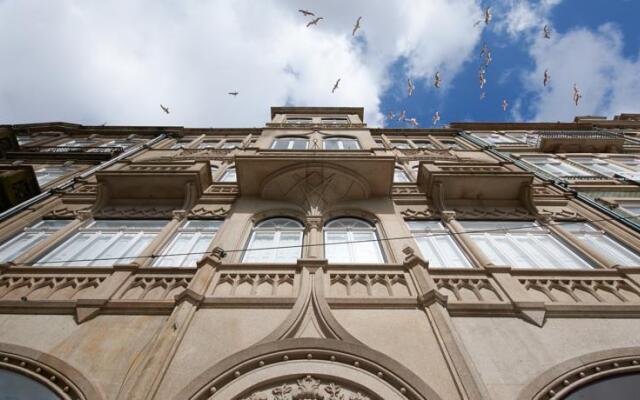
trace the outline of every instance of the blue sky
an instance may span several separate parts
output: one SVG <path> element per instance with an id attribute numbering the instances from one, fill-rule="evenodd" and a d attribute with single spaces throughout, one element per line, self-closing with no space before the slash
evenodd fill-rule
<path id="1" fill-rule="evenodd" d="M 416 118 L 422 127 L 430 125 L 435 110 L 441 114 L 440 125 L 453 121 L 571 121 L 575 115 L 606 115 L 640 112 L 640 23 L 640 0 L 395 0 L 322 0 L 213 0 L 207 1 L 99 0 L 0 0 L 0 53 L 5 61 L 0 78 L 0 123 L 63 121 L 85 124 L 215 126 L 262 126 L 269 116 L 270 105 L 323 106 L 364 106 L 366 121 L 372 126 L 409 126 L 406 122 L 386 121 L 385 113 L 405 110 L 408 117 Z M 481 45 L 486 42 L 492 52 L 493 61 L 487 68 L 486 97 L 481 101 L 478 80 Z M 316 25 L 307 28 L 308 18 L 297 12 L 303 7 L 325 18 Z M 491 23 L 475 25 L 488 5 L 494 14 Z M 584 95 L 578 107 L 571 102 L 574 82 Z M 431 81 L 436 70 L 442 74 L 442 87 L 436 91 Z M 406 79 L 411 77 L 417 87 L 412 97 L 406 95 Z M 552 39 L 543 39 L 542 28 L 546 23 L 552 28 Z M 548 69 L 552 80 L 548 87 L 542 85 L 543 70 Z M 361 29 L 352 37 L 352 27 L 358 16 L 362 17 Z M 330 89 L 339 77 L 341 86 L 333 94 Z M 158 105 L 167 105 L 172 113 L 164 114 Z M 500 107 L 504 98 L 509 104 L 506 112 Z M 240 91 L 237 97 L 228 96 L 228 91 Z"/>

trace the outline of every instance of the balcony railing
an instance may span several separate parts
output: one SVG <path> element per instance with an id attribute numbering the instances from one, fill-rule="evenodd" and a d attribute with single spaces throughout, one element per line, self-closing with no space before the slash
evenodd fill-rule
<path id="1" fill-rule="evenodd" d="M 540 151 L 558 153 L 572 153 L 595 152 L 600 153 L 617 152 L 621 152 L 626 139 L 623 134 L 609 131 L 552 131 L 548 132 L 537 132 L 538 137 L 535 145 Z"/>

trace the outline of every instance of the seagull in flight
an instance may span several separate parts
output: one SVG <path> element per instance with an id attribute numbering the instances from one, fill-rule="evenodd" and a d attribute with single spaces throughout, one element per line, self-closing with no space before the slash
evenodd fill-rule
<path id="1" fill-rule="evenodd" d="M 409 118 L 404 120 L 414 127 L 417 127 L 419 124 L 416 118 Z"/>
<path id="2" fill-rule="evenodd" d="M 392 112 L 390 110 L 387 114 L 387 120 L 393 120 L 395 116 L 396 115 Z"/>
<path id="3" fill-rule="evenodd" d="M 502 103 L 502 107 L 503 111 L 507 112 L 506 111 L 508 106 L 507 100 L 505 99 L 503 99 Z"/>
<path id="4" fill-rule="evenodd" d="M 486 83 L 485 70 L 485 69 L 481 67 L 479 71 L 479 79 L 480 89 L 483 89 Z"/>
<path id="5" fill-rule="evenodd" d="M 314 13 L 303 9 L 301 9 L 297 10 L 305 16 L 305 17 L 310 16 L 315 16 L 315 14 Z"/>
<path id="6" fill-rule="evenodd" d="M 551 37 L 551 30 L 549 26 L 548 25 L 544 25 L 543 30 L 544 38 L 546 39 L 550 39 Z"/>
<path id="7" fill-rule="evenodd" d="M 439 71 L 438 70 L 435 74 L 434 81 L 434 85 L 436 88 L 440 88 L 441 84 L 441 79 Z"/>
<path id="8" fill-rule="evenodd" d="M 333 87 L 331 92 L 334 93 L 339 86 L 339 83 L 341 79 L 339 78 L 338 78 Z"/>
<path id="9" fill-rule="evenodd" d="M 356 31 L 360 28 L 360 22 L 362 18 L 363 17 L 359 16 L 353 28 L 352 32 L 352 36 L 355 36 Z"/>
<path id="10" fill-rule="evenodd" d="M 485 25 L 488 25 L 492 18 L 491 7 L 486 7 L 484 11 L 484 19 Z"/>
<path id="11" fill-rule="evenodd" d="M 434 125 L 436 125 L 439 120 L 440 120 L 440 116 L 438 111 L 436 111 L 432 118 L 433 124 Z"/>
<path id="12" fill-rule="evenodd" d="M 581 91 L 580 90 L 574 82 L 573 89 L 573 100 L 576 106 L 578 106 L 579 102 L 582 97 Z"/>
<path id="13" fill-rule="evenodd" d="M 234 92 L 228 92 L 229 95 L 236 96 L 240 93 L 236 91 L 232 91 Z"/>
<path id="14" fill-rule="evenodd" d="M 483 90 L 480 95 L 480 100 L 483 100 L 486 96 L 486 94 Z"/>
<path id="15" fill-rule="evenodd" d="M 491 51 L 490 49 L 485 42 L 483 45 L 481 49 L 480 55 L 484 57 L 484 65 L 487 66 L 491 63 L 492 60 Z"/>
<path id="16" fill-rule="evenodd" d="M 550 80 L 550 76 L 548 72 L 548 69 L 545 69 L 544 74 L 543 81 L 543 85 L 546 87 L 548 84 Z"/>
<path id="17" fill-rule="evenodd" d="M 308 27 L 312 25 L 317 25 L 319 21 L 323 19 L 323 17 L 318 17 L 314 19 L 309 22 L 306 26 Z"/>
<path id="18" fill-rule="evenodd" d="M 411 79 L 409 77 L 407 80 L 407 88 L 408 96 L 412 96 L 413 92 L 415 89 L 415 87 Z"/>
<path id="19" fill-rule="evenodd" d="M 398 121 L 402 121 L 405 120 L 406 114 L 406 113 L 404 110 L 402 111 L 398 114 Z"/>
<path id="20" fill-rule="evenodd" d="M 169 114 L 170 113 L 169 108 L 164 106 L 161 103 L 160 105 L 161 109 L 167 114 Z"/>

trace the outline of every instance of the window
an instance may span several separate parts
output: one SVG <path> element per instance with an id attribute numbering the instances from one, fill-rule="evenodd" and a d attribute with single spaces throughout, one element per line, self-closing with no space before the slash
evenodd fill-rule
<path id="1" fill-rule="evenodd" d="M 455 140 L 444 139 L 439 141 L 445 147 L 449 149 L 458 150 L 464 150 L 464 148 Z"/>
<path id="2" fill-rule="evenodd" d="M 411 145 L 405 140 L 391 140 L 390 142 L 392 146 L 393 147 L 399 149 L 410 149 L 411 147 Z"/>
<path id="3" fill-rule="evenodd" d="M 166 221 L 158 220 L 96 220 L 81 228 L 72 236 L 54 249 L 38 261 L 38 265 L 49 266 L 110 266 L 114 264 L 132 262 L 156 236 L 166 224 Z"/>
<path id="4" fill-rule="evenodd" d="M 219 170 L 218 166 L 211 164 L 210 163 L 210 168 L 212 179 L 214 178 L 218 171 Z"/>
<path id="5" fill-rule="evenodd" d="M 414 145 L 418 148 L 425 149 L 435 149 L 435 147 L 431 141 L 427 140 L 413 140 Z"/>
<path id="6" fill-rule="evenodd" d="M 429 267 L 472 267 L 445 226 L 439 221 L 407 221 L 407 224 L 415 239 L 422 254 L 429 263 Z"/>
<path id="7" fill-rule="evenodd" d="M 176 141 L 171 147 L 171 149 L 179 149 L 187 147 L 189 144 L 195 140 L 195 137 L 186 137 Z"/>
<path id="8" fill-rule="evenodd" d="M 95 145 L 98 143 L 94 140 L 90 139 L 74 139 L 76 140 L 71 140 L 61 144 L 58 144 L 58 147 L 90 147 Z"/>
<path id="9" fill-rule="evenodd" d="M 383 263 L 384 259 L 379 245 L 378 238 L 375 227 L 365 221 L 353 218 L 340 218 L 329 222 L 325 226 L 324 232 L 325 246 L 325 258 L 333 263 Z"/>
<path id="10" fill-rule="evenodd" d="M 12 260 L 31 249 L 32 247 L 48 238 L 51 235 L 68 224 L 71 220 L 42 220 L 26 228 L 20 233 L 0 245 L 0 261 L 4 262 Z"/>
<path id="11" fill-rule="evenodd" d="M 523 160 L 546 172 L 559 177 L 580 177 L 593 176 L 594 174 L 571 164 L 563 160 L 547 157 L 522 157 Z"/>
<path id="12" fill-rule="evenodd" d="M 357 139 L 345 137 L 331 137 L 324 140 L 324 149 L 329 150 L 356 150 L 360 149 L 359 143 L 358 143 Z"/>
<path id="13" fill-rule="evenodd" d="M 500 144 L 523 145 L 535 145 L 539 136 L 540 135 L 532 133 L 521 133 L 511 132 L 509 133 L 474 133 L 473 135 L 491 144 Z"/>
<path id="14" fill-rule="evenodd" d="M 131 140 L 127 139 L 116 139 L 99 145 L 99 146 L 90 150 L 92 152 L 107 152 L 112 151 L 113 147 L 119 148 L 123 150 L 133 145 L 135 142 Z"/>
<path id="15" fill-rule="evenodd" d="M 304 138 L 294 137 L 284 137 L 280 138 L 276 138 L 273 142 L 272 149 L 283 150 L 306 150 L 308 145 L 308 139 Z"/>
<path id="16" fill-rule="evenodd" d="M 30 136 L 20 135 L 19 135 L 15 138 L 17 138 L 17 141 L 20 146 L 32 143 L 34 140 L 34 138 Z"/>
<path id="17" fill-rule="evenodd" d="M 198 144 L 198 148 L 201 149 L 217 148 L 220 142 L 219 140 L 205 140 Z"/>
<path id="18" fill-rule="evenodd" d="M 588 223 L 574 223 L 562 225 L 582 242 L 594 249 L 608 259 L 615 261 L 615 263 L 624 266 L 640 266 L 640 256 L 623 245 L 610 237 L 607 233 L 593 225 Z"/>
<path id="19" fill-rule="evenodd" d="M 411 181 L 405 171 L 401 168 L 399 167 L 395 167 L 394 174 L 393 182 L 396 183 L 407 183 Z"/>
<path id="20" fill-rule="evenodd" d="M 222 146 L 223 149 L 227 149 L 240 148 L 242 143 L 242 141 L 238 140 L 228 140 L 224 142 Z"/>
<path id="21" fill-rule="evenodd" d="M 301 255 L 301 249 L 304 228 L 302 224 L 295 220 L 287 218 L 273 218 L 261 222 L 254 227 L 247 248 L 248 248 L 243 257 L 243 262 L 250 263 L 274 263 L 278 262 L 287 263 L 294 263 Z"/>
<path id="22" fill-rule="evenodd" d="M 162 251 L 153 266 L 172 267 L 195 267 L 197 261 L 204 257 L 208 247 L 222 223 L 220 220 L 193 220 L 189 221 L 185 221 L 167 245 Z"/>
<path id="23" fill-rule="evenodd" d="M 325 124 L 344 124 L 348 123 L 348 119 L 345 117 L 328 117 L 324 118 L 321 118 L 321 122 Z"/>
<path id="24" fill-rule="evenodd" d="M 42 166 L 42 167 L 33 168 L 38 182 L 41 188 L 50 182 L 55 180 L 67 174 L 72 168 L 64 166 Z"/>
<path id="25" fill-rule="evenodd" d="M 469 231 L 469 235 L 486 255 L 493 264 L 510 266 L 514 268 L 589 268 L 588 263 L 560 241 L 544 227 L 540 226 L 536 222 L 518 221 L 460 221 L 465 230 Z"/>
<path id="26" fill-rule="evenodd" d="M 220 180 L 220 182 L 229 182 L 233 183 L 237 182 L 237 178 L 236 171 L 235 167 L 228 167 L 222 176 Z"/>
<path id="27" fill-rule="evenodd" d="M 0 369 L 0 387 L 1 399 L 14 400 L 58 400 L 61 398 L 57 394 L 41 383 L 25 375 L 5 369 Z"/>
<path id="28" fill-rule="evenodd" d="M 630 214 L 634 216 L 640 216 L 640 202 L 625 201 L 623 202 L 619 201 L 618 204 L 623 210 Z"/>
<path id="29" fill-rule="evenodd" d="M 568 159 L 581 165 L 597 172 L 603 175 L 608 177 L 612 177 L 618 174 L 622 175 L 634 172 L 633 171 L 604 159 L 600 159 L 593 157 L 572 157 Z"/>
<path id="30" fill-rule="evenodd" d="M 286 120 L 287 123 L 304 124 L 311 124 L 312 122 L 312 118 L 310 117 L 287 117 Z"/>

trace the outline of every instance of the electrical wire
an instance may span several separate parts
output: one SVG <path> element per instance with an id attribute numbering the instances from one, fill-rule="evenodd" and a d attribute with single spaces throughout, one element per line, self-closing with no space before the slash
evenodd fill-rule
<path id="1" fill-rule="evenodd" d="M 531 229 L 533 225 L 529 224 L 518 227 L 488 229 L 482 230 L 472 230 L 461 232 L 438 232 L 422 234 L 418 233 L 407 236 L 403 236 L 387 238 L 380 238 L 352 241 L 348 241 L 329 243 L 321 243 L 255 248 L 254 249 L 245 247 L 237 249 L 223 250 L 226 253 L 233 253 L 249 251 L 260 251 L 284 249 L 324 246 L 331 246 L 358 243 L 377 242 L 384 242 L 396 240 L 407 240 L 419 238 L 442 236 L 455 236 L 467 234 L 472 234 L 498 232 L 506 233 L 518 230 Z M 26 265 L 60 264 L 84 262 L 105 261 L 130 260 L 141 258 L 149 258 L 156 259 L 160 258 L 210 254 L 211 250 L 210 251 L 194 252 L 163 254 L 155 254 L 144 256 L 113 257 L 84 259 L 60 260 L 38 261 Z M 539 227 L 563 225 L 582 223 L 590 223 L 612 221 L 625 220 L 640 217 L 640 214 L 624 217 L 607 218 L 592 220 L 587 219 L 567 221 L 559 221 L 548 224 L 540 224 Z M 538 223 L 538 221 L 528 221 Z M 425 220 L 415 220 L 418 221 L 427 221 Z"/>

